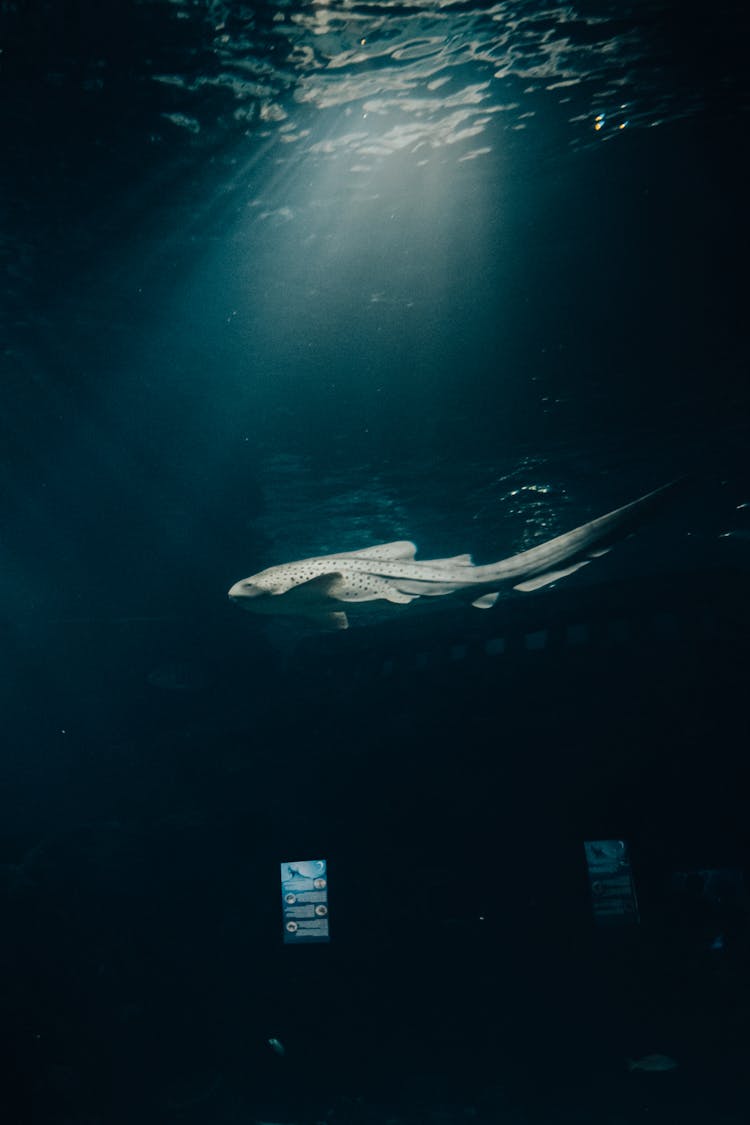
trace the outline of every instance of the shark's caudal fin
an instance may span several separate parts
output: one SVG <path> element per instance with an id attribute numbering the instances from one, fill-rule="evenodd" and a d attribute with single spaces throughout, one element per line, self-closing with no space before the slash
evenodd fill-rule
<path id="1" fill-rule="evenodd" d="M 497 563 L 475 568 L 476 577 L 485 582 L 507 582 L 515 579 L 514 588 L 523 592 L 532 591 L 575 572 L 591 560 L 606 553 L 613 542 L 627 535 L 683 482 L 678 479 L 628 504 L 535 547 Z M 486 595 L 473 603 L 480 608 L 487 608 L 490 595 Z"/>

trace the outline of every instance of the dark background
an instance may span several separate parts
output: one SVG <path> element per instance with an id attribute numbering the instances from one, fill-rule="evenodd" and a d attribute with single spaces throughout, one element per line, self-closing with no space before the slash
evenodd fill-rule
<path id="1" fill-rule="evenodd" d="M 276 6 L 128 3 L 5 3 L 0 14 L 3 214 L 0 609 L 3 732 L 0 775 L 2 1093 L 10 1122 L 382 1122 L 542 1121 L 739 1123 L 747 1117 L 748 988 L 746 906 L 740 884 L 720 900 L 675 886 L 674 873 L 722 867 L 747 873 L 747 436 L 743 24 L 736 6 L 581 5 L 565 33 L 573 46 L 617 43 L 611 65 L 595 54 L 569 104 L 513 66 L 499 100 L 519 103 L 469 143 L 492 151 L 462 163 L 460 144 L 374 160 L 365 189 L 343 161 L 304 148 L 351 126 L 298 96 L 309 76 L 284 61 Z M 513 553 L 684 474 L 686 486 L 633 540 L 558 588 L 504 600 L 490 615 L 439 606 L 365 618 L 334 637 L 271 630 L 225 603 L 232 582 L 277 561 L 414 536 L 424 557 L 473 550 L 481 562 Z M 319 856 L 330 862 L 332 944 L 300 950 L 281 946 L 278 861 Z M 597 932 L 592 922 L 582 840 L 619 837 L 631 843 L 641 925 Z M 534 3 L 507 6 L 538 41 L 556 22 Z M 628 1073 L 626 1060 L 658 1052 L 678 1061 L 669 1074 Z M 390 13 L 380 35 L 415 37 L 407 7 Z M 308 125 L 311 140 L 283 146 L 281 120 Z M 364 26 L 348 13 L 337 32 L 348 49 Z M 604 104 L 613 131 L 597 137 L 591 121 Z M 444 12 L 459 39 L 469 4 Z M 226 74 L 256 82 L 240 101 Z"/>

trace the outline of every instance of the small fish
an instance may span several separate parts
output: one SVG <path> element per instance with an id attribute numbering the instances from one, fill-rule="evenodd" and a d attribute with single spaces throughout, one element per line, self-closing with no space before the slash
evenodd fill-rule
<path id="1" fill-rule="evenodd" d="M 651 1054 L 636 1060 L 628 1060 L 628 1070 L 632 1072 L 637 1070 L 651 1073 L 672 1071 L 677 1068 L 678 1064 L 675 1060 L 665 1055 L 659 1054 Z"/>
<path id="2" fill-rule="evenodd" d="M 267 1043 L 276 1054 L 282 1057 L 286 1054 L 286 1049 L 281 1041 L 278 1038 L 272 1037 L 267 1039 Z"/>
<path id="3" fill-rule="evenodd" d="M 346 608 L 353 604 L 378 600 L 403 605 L 425 596 L 462 595 L 475 607 L 486 610 L 496 603 L 501 587 L 510 586 L 522 592 L 533 591 L 565 577 L 607 552 L 614 541 L 628 534 L 674 486 L 674 482 L 620 508 L 521 553 L 487 565 L 474 565 L 469 554 L 430 560 L 416 560 L 416 545 L 409 541 L 399 541 L 347 552 L 303 559 L 271 567 L 234 584 L 227 594 L 232 601 L 251 612 L 303 616 L 327 628 L 344 629 L 348 627 Z"/>

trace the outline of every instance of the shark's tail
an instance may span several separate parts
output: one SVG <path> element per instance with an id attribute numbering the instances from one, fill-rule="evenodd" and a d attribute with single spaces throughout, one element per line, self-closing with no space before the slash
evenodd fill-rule
<path id="1" fill-rule="evenodd" d="M 475 568 L 473 577 L 482 582 L 513 583 L 515 588 L 525 591 L 535 589 L 568 575 L 610 549 L 612 543 L 628 534 L 685 481 L 681 479 L 667 484 L 626 505 L 526 551 L 495 563 Z M 474 602 L 483 608 L 492 603 L 490 594 Z"/>

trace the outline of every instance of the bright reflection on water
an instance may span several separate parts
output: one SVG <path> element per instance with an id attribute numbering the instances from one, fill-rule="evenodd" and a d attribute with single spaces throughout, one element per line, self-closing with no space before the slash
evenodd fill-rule
<path id="1" fill-rule="evenodd" d="M 700 183 L 652 159 L 680 130 L 645 128 L 689 114 L 706 123 L 701 99 L 738 81 L 698 57 L 701 33 L 686 27 L 676 40 L 660 3 L 449 2 L 444 0 L 237 3 L 143 0 L 120 59 L 106 28 L 84 59 L 62 45 L 45 53 L 18 34 L 14 51 L 4 45 L 4 66 L 39 63 L 14 139 L 28 173 L 11 186 L 13 271 L 6 276 L 19 336 L 3 355 L 18 402 L 6 440 L 24 460 L 32 432 L 44 543 L 12 570 L 19 605 L 44 597 L 43 561 L 65 549 L 71 574 L 99 548 L 97 513 L 127 501 L 138 542 L 170 544 L 182 562 L 200 520 L 210 520 L 218 543 L 215 588 L 263 563 L 412 536 L 432 556 L 471 551 L 484 561 L 525 548 L 655 486 L 683 468 L 649 422 L 644 441 L 632 439 L 645 402 L 674 414 L 671 396 L 702 374 L 706 340 L 696 333 L 722 271 L 703 267 L 695 222 L 709 215 Z M 592 490 L 614 447 L 620 448 L 616 488 Z M 19 472 L 7 473 L 23 539 L 27 509 Z M 105 484 L 81 502 L 80 478 Z M 554 465 L 554 451 L 576 450 L 573 462 Z M 59 115 L 52 117 L 50 91 L 59 91 Z M 82 281 L 75 272 L 82 259 L 92 266 Z M 75 496 L 75 529 L 65 518 Z M 110 565 L 125 567 L 115 547 Z"/>
<path id="2" fill-rule="evenodd" d="M 498 115 L 513 132 L 533 127 L 539 116 L 563 114 L 573 143 L 607 139 L 632 126 L 651 126 L 695 111 L 702 102 L 701 84 L 676 91 L 668 68 L 648 62 L 652 26 L 627 4 L 598 4 L 594 13 L 575 4 L 505 2 L 489 5 L 449 0 L 377 0 L 367 3 L 289 5 L 279 0 L 259 13 L 254 4 L 212 4 L 213 27 L 200 29 L 209 35 L 211 64 L 196 74 L 186 69 L 153 75 L 157 81 L 173 87 L 175 108 L 162 115 L 174 125 L 193 132 L 214 124 L 218 95 L 223 95 L 223 123 L 277 133 L 282 141 L 321 153 L 347 152 L 354 170 L 367 168 L 373 160 L 406 149 L 419 162 L 446 148 L 459 161 L 487 154 L 495 142 L 489 126 Z M 198 20 L 194 4 L 179 0 L 173 4 L 176 21 Z M 321 138 L 314 111 L 337 111 Z M 210 90 L 215 96 L 201 106 L 201 96 Z"/>

